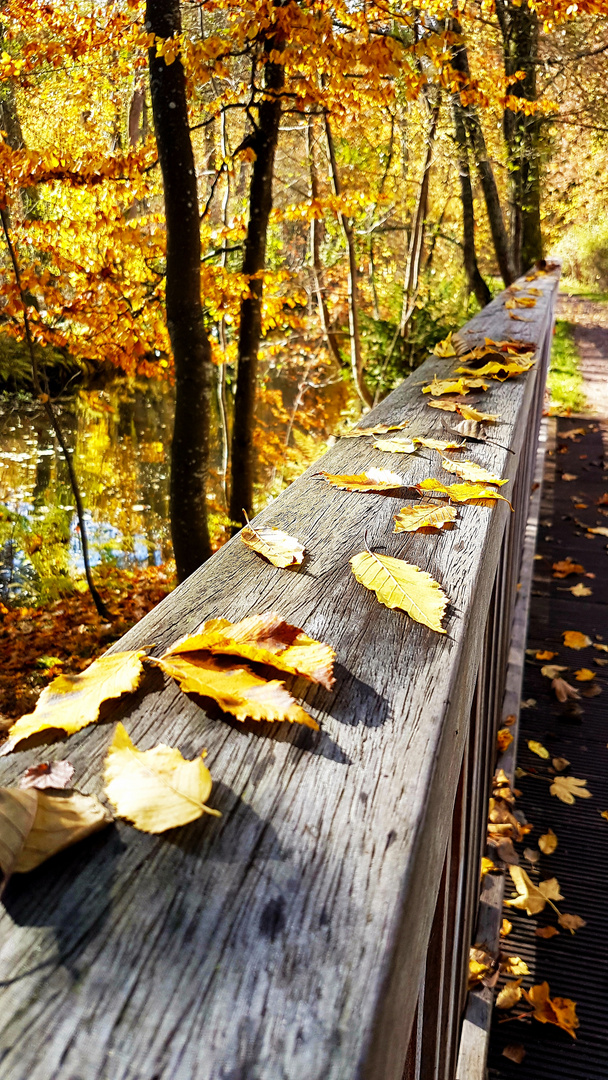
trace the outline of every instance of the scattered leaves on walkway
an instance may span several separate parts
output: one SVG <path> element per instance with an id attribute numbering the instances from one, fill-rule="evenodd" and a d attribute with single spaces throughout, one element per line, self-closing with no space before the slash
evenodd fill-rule
<path id="1" fill-rule="evenodd" d="M 562 757 L 554 757 L 552 760 L 552 764 L 556 771 L 560 772 L 570 765 L 570 761 Z"/>
<path id="2" fill-rule="evenodd" d="M 542 853 L 546 855 L 552 854 L 558 846 L 558 838 L 552 829 L 548 828 L 547 833 L 541 835 L 538 841 L 538 845 Z"/>
<path id="3" fill-rule="evenodd" d="M 577 631 L 565 631 L 563 634 L 563 642 L 566 647 L 576 650 L 580 650 L 592 645 L 591 639 L 584 633 Z"/>
<path id="4" fill-rule="evenodd" d="M 368 492 L 378 492 L 400 488 L 405 486 L 405 480 L 401 475 L 390 471 L 373 468 L 369 468 L 366 472 L 357 475 L 321 473 L 317 474 L 324 479 L 330 486 L 349 491 Z"/>
<path id="5" fill-rule="evenodd" d="M 505 956 L 501 961 L 500 967 L 502 973 L 513 976 L 522 976 L 530 973 L 527 963 L 518 956 Z"/>
<path id="6" fill-rule="evenodd" d="M 53 855 L 104 827 L 112 821 L 112 816 L 95 797 L 75 792 L 69 794 L 50 794 L 36 789 L 0 788 L 0 868 L 6 881 L 13 872 L 27 872 L 40 865 Z"/>
<path id="7" fill-rule="evenodd" d="M 519 866 L 509 866 L 509 871 L 517 892 L 516 898 L 503 901 L 506 905 L 526 911 L 528 915 L 538 914 L 544 909 L 548 901 L 558 901 L 562 899 L 559 889 L 559 883 L 555 877 L 542 882 L 537 886 L 532 882 L 525 870 Z"/>
<path id="8" fill-rule="evenodd" d="M 297 539 L 279 529 L 265 526 L 254 526 L 249 523 L 240 533 L 240 538 L 246 546 L 260 554 L 276 567 L 283 568 L 301 564 L 306 550 Z"/>
<path id="9" fill-rule="evenodd" d="M 193 760 L 185 760 L 178 749 L 161 744 L 147 751 L 137 750 L 123 725 L 119 721 L 105 761 L 105 791 L 117 814 L 133 823 L 137 829 L 150 833 L 159 833 L 196 820 L 205 813 L 221 817 L 219 812 L 206 805 L 212 789 L 211 774 L 202 761 L 204 754 Z"/>
<path id="10" fill-rule="evenodd" d="M 569 587 L 568 591 L 570 591 L 573 596 L 578 597 L 584 597 L 592 595 L 592 590 L 581 582 L 576 584 L 576 585 Z"/>
<path id="11" fill-rule="evenodd" d="M 495 1004 L 498 1009 L 505 1010 L 510 1009 L 521 999 L 522 995 L 521 984 L 522 980 L 521 978 L 513 982 L 507 982 L 503 988 L 498 993 Z"/>
<path id="12" fill-rule="evenodd" d="M 550 787 L 550 792 L 563 802 L 572 805 L 575 803 L 575 796 L 582 798 L 588 798 L 592 797 L 592 793 L 586 788 L 587 781 L 571 776 L 556 776 Z"/>
<path id="13" fill-rule="evenodd" d="M 566 671 L 567 667 L 559 665 L 544 665 L 541 669 L 541 674 L 548 679 L 554 679 L 559 677 L 560 672 Z M 556 653 L 551 655 L 557 655 Z"/>
<path id="14" fill-rule="evenodd" d="M 440 624 L 449 600 L 438 583 L 425 571 L 403 560 L 366 551 L 357 554 L 350 560 L 354 575 L 361 584 L 375 593 L 379 602 L 392 609 L 398 608 L 406 612 L 413 619 L 440 633 L 446 633 Z"/>
<path id="15" fill-rule="evenodd" d="M 553 651 L 547 650 L 540 651 L 536 651 L 535 658 L 540 661 L 550 660 L 559 654 Z"/>
<path id="16" fill-rule="evenodd" d="M 520 1064 L 523 1060 L 526 1054 L 525 1048 L 522 1044 L 519 1043 L 515 1044 L 509 1044 L 504 1047 L 501 1055 L 504 1056 L 515 1063 Z"/>
<path id="17" fill-rule="evenodd" d="M 433 528 L 440 529 L 444 526 L 454 522 L 457 515 L 456 509 L 450 506 L 422 503 L 413 506 L 405 507 L 395 516 L 395 532 L 413 532 L 423 528 Z"/>
<path id="18" fill-rule="evenodd" d="M 504 918 L 503 917 L 500 929 L 500 937 L 506 937 L 512 931 L 513 925 L 508 919 Z"/>
<path id="19" fill-rule="evenodd" d="M 569 700 L 576 700 L 580 699 L 580 692 L 564 679 L 558 677 L 553 679 L 551 684 L 557 698 L 560 703 L 564 703 Z"/>

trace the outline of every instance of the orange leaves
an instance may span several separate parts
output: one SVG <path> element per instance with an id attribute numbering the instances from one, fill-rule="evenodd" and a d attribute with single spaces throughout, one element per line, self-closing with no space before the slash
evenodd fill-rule
<path id="1" fill-rule="evenodd" d="M 549 996 L 550 990 L 548 982 L 532 987 L 529 991 L 524 991 L 525 998 L 534 1009 L 533 1018 L 542 1023 L 550 1023 L 559 1027 L 576 1039 L 575 1029 L 579 1027 L 579 1021 L 576 1015 L 576 1003 L 570 999 L 557 997 L 551 1000 Z"/>
<path id="2" fill-rule="evenodd" d="M 592 645 L 591 639 L 586 635 L 578 631 L 563 631 L 564 646 L 576 650 L 580 650 Z"/>
<path id="3" fill-rule="evenodd" d="M 430 527 L 439 529 L 454 522 L 456 518 L 457 512 L 455 508 L 447 506 L 439 506 L 433 503 L 420 503 L 413 506 L 403 508 L 395 517 L 395 532 L 411 532 Z"/>
<path id="4" fill-rule="evenodd" d="M 566 559 L 553 563 L 552 568 L 554 572 L 553 575 L 554 578 L 564 578 L 572 574 L 580 574 L 585 572 L 583 565 L 573 562 L 568 556 Z"/>

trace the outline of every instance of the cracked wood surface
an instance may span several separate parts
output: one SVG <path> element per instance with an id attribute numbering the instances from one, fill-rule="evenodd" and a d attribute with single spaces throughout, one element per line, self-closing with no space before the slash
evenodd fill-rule
<path id="1" fill-rule="evenodd" d="M 102 764 L 117 718 L 142 750 L 164 741 L 193 756 L 206 746 L 214 785 L 210 803 L 224 814 L 158 836 L 144 835 L 121 821 L 28 874 L 13 877 L 4 894 L 0 926 L 0 1079 L 19 1080 L 400 1080 L 446 846 L 490 594 L 509 508 L 460 507 L 454 529 L 433 535 L 393 533 L 393 519 L 409 493 L 361 494 L 332 489 L 316 476 L 317 472 L 356 473 L 370 466 L 386 467 L 387 455 L 372 448 L 372 439 L 342 440 L 254 520 L 297 535 L 308 552 L 300 571 L 274 569 L 236 537 L 115 645 L 114 650 L 150 645 L 153 655 L 209 617 L 237 618 L 271 609 L 338 650 L 334 692 L 299 681 L 296 688 L 322 728 L 318 733 L 293 725 L 237 723 L 153 671 L 135 696 L 108 706 L 100 724 L 63 741 L 14 754 L 0 762 L 0 784 L 11 784 L 35 761 L 70 757 L 77 789 L 100 794 Z M 383 606 L 354 579 L 348 559 L 364 548 L 365 537 L 370 548 L 416 563 L 437 579 L 450 598 L 444 637 Z M 533 372 L 466 398 L 505 421 L 493 431 L 516 455 L 489 445 L 471 445 L 468 457 L 513 479 L 537 373 Z M 454 416 L 429 408 L 421 384 L 450 373 L 459 361 L 432 357 L 364 419 L 365 425 L 410 419 L 407 434 L 442 435 L 441 418 Z M 487 336 L 542 341 L 549 325 L 556 276 L 535 280 L 543 295 L 521 321 L 510 320 L 501 295 L 459 333 L 472 346 Z M 417 456 L 389 461 L 410 485 L 432 475 L 441 479 L 440 456 L 425 450 L 432 462 Z"/>

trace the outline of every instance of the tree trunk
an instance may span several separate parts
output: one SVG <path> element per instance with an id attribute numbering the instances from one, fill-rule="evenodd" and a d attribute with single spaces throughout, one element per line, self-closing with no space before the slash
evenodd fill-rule
<path id="1" fill-rule="evenodd" d="M 469 289 L 476 297 L 481 307 L 489 303 L 492 297 L 489 289 L 478 268 L 475 244 L 475 225 L 473 196 L 471 184 L 464 113 L 459 94 L 454 94 L 452 98 L 452 109 L 455 141 L 458 155 L 463 223 L 463 261 Z"/>
<path id="2" fill-rule="evenodd" d="M 426 139 L 426 151 L 410 239 L 406 268 L 401 318 L 398 332 L 403 336 L 414 309 L 413 304 L 417 293 L 424 240 L 425 224 L 427 218 L 430 173 L 440 109 L 439 101 L 431 110 L 429 126 Z"/>
<path id="3" fill-rule="evenodd" d="M 232 478 L 230 502 L 230 514 L 234 532 L 241 526 L 243 511 L 253 517 L 254 452 L 253 435 L 258 356 L 262 330 L 263 271 L 265 266 L 268 224 L 272 205 L 273 175 L 281 112 L 280 93 L 284 85 L 284 66 L 268 60 L 270 53 L 278 47 L 276 37 L 269 37 L 265 43 L 264 88 L 268 92 L 258 107 L 258 123 L 250 142 L 256 154 L 252 169 L 249 193 L 249 220 L 245 244 L 242 272 L 249 280 L 249 294 L 241 302 L 238 353 L 238 363 L 232 439 Z"/>
<path id="4" fill-rule="evenodd" d="M 336 335 L 330 329 L 329 315 L 323 291 L 321 280 L 322 270 L 320 252 L 319 222 L 314 216 L 310 223 L 310 237 L 311 259 L 314 286 L 317 298 L 317 304 L 322 333 L 331 357 L 341 366 L 342 359 Z M 306 135 L 307 154 L 309 163 L 311 200 L 316 201 L 319 197 L 319 190 L 318 177 L 314 152 L 314 123 L 313 118 L 309 117 L 307 122 Z"/>
<path id="5" fill-rule="evenodd" d="M 363 375 L 363 362 L 358 314 L 357 279 L 357 264 L 354 232 L 351 221 L 340 210 L 337 216 L 343 232 L 348 256 L 348 295 L 351 368 L 355 388 L 363 404 L 369 407 L 373 404 L 373 396 L 366 385 Z M 327 113 L 324 120 L 332 185 L 336 196 L 340 196 L 342 189 L 336 159 L 332 133 Z"/>
<path id="6" fill-rule="evenodd" d="M 211 555 L 207 513 L 207 492 L 210 432 L 210 408 L 214 381 L 210 342 L 204 326 L 200 282 L 200 239 L 198 189 L 189 126 L 185 75 L 180 57 L 168 66 L 153 46 L 148 52 L 152 109 L 164 190 L 167 244 L 166 269 L 166 298 L 167 322 L 175 365 L 175 416 L 171 457 L 170 505 L 172 538 L 178 577 L 181 582 Z M 181 32 L 180 0 L 146 0 L 146 28 L 164 40 Z"/>

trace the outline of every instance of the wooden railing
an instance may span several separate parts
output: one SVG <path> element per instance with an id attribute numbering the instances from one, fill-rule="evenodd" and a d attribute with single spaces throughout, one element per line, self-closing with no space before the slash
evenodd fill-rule
<path id="1" fill-rule="evenodd" d="M 223 815 L 154 837 L 120 823 L 54 858 L 31 874 L 14 876 L 4 894 L 0 946 L 0 1079 L 10 1080 L 453 1080 L 477 903 L 489 782 L 494 764 L 513 607 L 529 501 L 557 289 L 556 272 L 532 282 L 542 292 L 535 307 L 508 312 L 503 293 L 459 333 L 470 346 L 490 337 L 534 341 L 540 358 L 534 369 L 479 396 L 481 407 L 502 417 L 493 436 L 515 453 L 485 443 L 471 447 L 470 458 L 507 476 L 513 507 L 461 507 L 455 529 L 434 535 L 393 533 L 393 517 L 408 495 L 357 494 L 333 489 L 317 478 L 319 470 L 351 474 L 388 461 L 367 439 L 341 440 L 255 520 L 287 530 L 304 542 L 308 556 L 298 573 L 272 567 L 234 538 L 114 647 L 152 646 L 155 654 L 209 616 L 235 618 L 272 609 L 337 650 L 335 690 L 300 685 L 306 706 L 320 722 L 319 733 L 294 726 L 228 722 L 160 677 L 68 742 L 12 755 L 0 761 L 0 783 L 11 784 L 33 762 L 70 756 L 79 790 L 100 793 L 102 764 L 117 717 L 144 750 L 162 740 L 191 757 L 205 747 L 215 783 L 211 802 Z M 377 551 L 406 558 L 433 574 L 450 598 L 445 637 L 382 605 L 354 579 L 349 561 L 366 543 Z M 454 371 L 455 360 L 431 358 L 372 412 L 364 424 L 409 420 L 408 434 L 439 435 L 443 413 L 429 408 L 421 384 Z M 436 463 L 412 457 L 390 460 L 411 485 L 439 472 Z"/>

